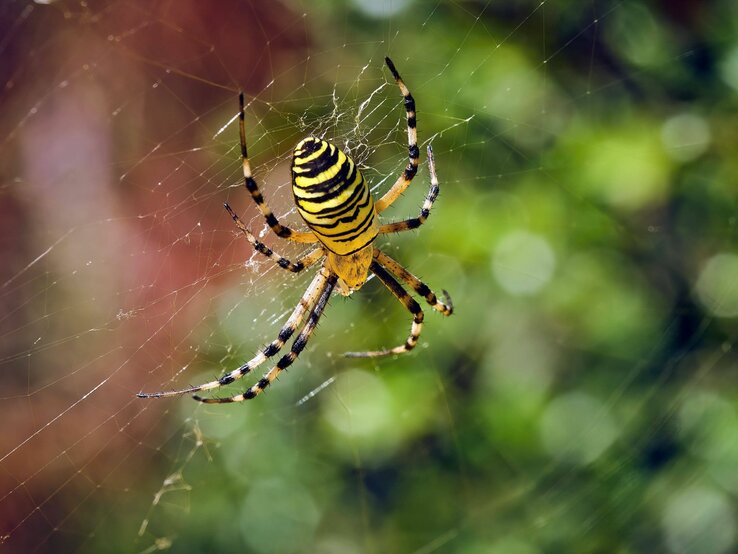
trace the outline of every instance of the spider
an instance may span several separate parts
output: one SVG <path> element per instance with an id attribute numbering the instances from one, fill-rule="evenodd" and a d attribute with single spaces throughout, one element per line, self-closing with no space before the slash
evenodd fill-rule
<path id="1" fill-rule="evenodd" d="M 427 148 L 431 185 L 418 217 L 387 224 L 379 224 L 379 214 L 391 206 L 409 185 L 417 172 L 419 157 L 417 142 L 415 101 L 389 57 L 385 61 L 404 98 L 407 121 L 409 163 L 388 192 L 375 202 L 367 184 L 352 158 L 333 144 L 315 137 L 304 138 L 294 149 L 291 168 L 293 196 L 299 213 L 310 231 L 296 231 L 280 223 L 266 203 L 252 175 L 245 137 L 244 94 L 240 94 L 239 127 L 244 183 L 272 231 L 279 237 L 293 242 L 315 244 L 314 249 L 294 262 L 279 255 L 256 238 L 226 202 L 224 206 L 237 226 L 256 250 L 289 272 L 299 273 L 322 260 L 320 268 L 276 338 L 247 362 L 216 380 L 180 390 L 137 394 L 139 398 L 167 397 L 215 389 L 233 383 L 279 352 L 307 316 L 307 321 L 287 353 L 256 384 L 236 396 L 208 398 L 193 394 L 193 399 L 206 403 L 231 403 L 253 399 L 266 389 L 280 373 L 291 365 L 305 347 L 319 320 L 334 289 L 345 297 L 362 287 L 371 271 L 412 315 L 413 319 L 409 336 L 403 345 L 383 350 L 345 353 L 348 357 L 377 357 L 404 353 L 416 347 L 425 315 L 420 306 L 403 288 L 397 277 L 426 300 L 432 308 L 446 316 L 452 315 L 453 306 L 445 289 L 441 300 L 421 281 L 396 261 L 372 245 L 378 235 L 416 229 L 426 221 L 439 190 L 432 148 Z"/>

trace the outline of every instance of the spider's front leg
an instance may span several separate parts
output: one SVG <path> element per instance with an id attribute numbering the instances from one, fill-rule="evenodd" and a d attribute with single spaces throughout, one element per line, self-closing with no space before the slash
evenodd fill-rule
<path id="1" fill-rule="evenodd" d="M 403 173 L 396 181 L 387 193 L 386 193 L 374 204 L 378 213 L 380 213 L 390 206 L 407 188 L 417 172 L 419 157 L 419 151 L 417 143 L 417 133 L 416 126 L 417 118 L 416 113 L 415 100 L 399 74 L 392 61 L 389 57 L 385 57 L 385 61 L 404 98 L 404 103 L 406 111 L 407 125 L 409 162 Z"/>
<path id="2" fill-rule="evenodd" d="M 431 180 L 431 184 L 425 200 L 418 217 L 398 222 L 382 225 L 379 230 L 379 234 L 391 233 L 405 231 L 417 228 L 424 224 L 430 214 L 433 205 L 439 193 L 439 184 L 436 172 L 432 148 L 429 144 L 427 150 Z"/>
<path id="3" fill-rule="evenodd" d="M 244 95 L 242 91 L 239 95 L 239 131 L 244 181 L 245 186 L 272 230 L 278 236 L 292 241 L 304 243 L 312 243 L 318 241 L 313 233 L 296 231 L 280 223 L 272 211 L 266 203 L 253 177 L 249 160 L 246 141 L 245 131 Z"/>
<path id="4" fill-rule="evenodd" d="M 286 258 L 278 254 L 257 239 L 245 225 L 229 205 L 225 202 L 224 206 L 237 226 L 244 234 L 255 250 L 259 252 L 273 261 L 280 267 L 294 273 L 298 273 L 311 266 L 323 256 L 323 250 L 319 248 L 313 250 L 293 263 Z"/>

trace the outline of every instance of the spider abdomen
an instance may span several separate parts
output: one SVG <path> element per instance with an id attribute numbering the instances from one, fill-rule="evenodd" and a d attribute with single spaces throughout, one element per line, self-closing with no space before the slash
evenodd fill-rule
<path id="1" fill-rule="evenodd" d="M 291 172 L 293 193 L 298 212 L 323 245 L 332 252 L 342 256 L 354 253 L 371 243 L 378 234 L 379 227 L 374 202 L 367 183 L 353 160 L 336 146 L 318 138 L 310 137 L 301 141 L 294 150 Z"/>

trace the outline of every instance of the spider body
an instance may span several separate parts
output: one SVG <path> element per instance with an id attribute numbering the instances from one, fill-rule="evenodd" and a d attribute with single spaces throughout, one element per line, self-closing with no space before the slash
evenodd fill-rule
<path id="1" fill-rule="evenodd" d="M 299 213 L 310 231 L 296 231 L 280 223 L 266 203 L 252 175 L 247 150 L 245 133 L 244 96 L 240 95 L 239 128 L 244 184 L 269 226 L 277 236 L 294 242 L 318 244 L 315 248 L 294 262 L 282 257 L 257 239 L 229 206 L 224 205 L 237 226 L 256 250 L 285 270 L 298 273 L 325 259 L 310 285 L 275 339 L 259 351 L 252 359 L 214 381 L 180 390 L 137 394 L 141 398 L 166 397 L 215 389 L 236 381 L 279 352 L 300 326 L 307 319 L 291 347 L 263 377 L 244 392 L 231 397 L 204 398 L 194 394 L 193 399 L 207 403 L 232 403 L 255 398 L 295 361 L 315 329 L 333 291 L 348 295 L 363 286 L 371 271 L 413 316 L 410 333 L 404 344 L 383 350 L 345 353 L 347 357 L 377 357 L 408 352 L 417 345 L 425 316 L 417 301 L 408 294 L 397 279 L 405 283 L 435 310 L 446 316 L 451 315 L 453 308 L 447 293 L 440 299 L 421 281 L 399 263 L 372 245 L 378 235 L 405 231 L 420 227 L 426 220 L 439 191 L 432 149 L 427 148 L 431 185 L 418 217 L 382 225 L 378 216 L 406 190 L 417 171 L 419 159 L 417 141 L 415 102 L 389 57 L 384 59 L 404 98 L 407 122 L 408 146 L 408 164 L 388 192 L 375 202 L 366 181 L 351 157 L 331 143 L 315 137 L 304 138 L 294 149 L 291 169 L 293 195 Z"/>
<path id="2" fill-rule="evenodd" d="M 338 291 L 346 296 L 356 290 L 366 281 L 372 260 L 371 244 L 379 233 L 379 219 L 369 187 L 352 158 L 333 144 L 321 139 L 309 137 L 300 142 L 294 150 L 291 170 L 293 195 L 299 214 L 326 250 L 327 264 L 338 277 Z"/>

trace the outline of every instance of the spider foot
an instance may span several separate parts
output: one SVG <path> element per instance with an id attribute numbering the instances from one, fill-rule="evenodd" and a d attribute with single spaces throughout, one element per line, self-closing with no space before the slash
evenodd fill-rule
<path id="1" fill-rule="evenodd" d="M 453 302 L 448 292 L 444 288 L 442 291 L 442 300 L 443 304 L 447 307 L 447 312 L 443 315 L 452 315 L 454 308 Z"/>

